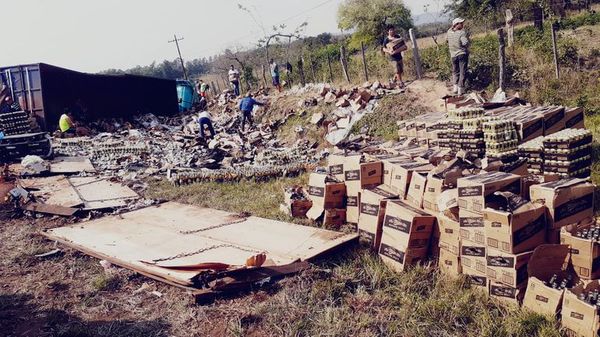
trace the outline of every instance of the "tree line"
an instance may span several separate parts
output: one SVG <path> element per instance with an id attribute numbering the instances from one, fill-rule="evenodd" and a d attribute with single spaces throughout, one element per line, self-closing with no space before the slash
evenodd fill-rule
<path id="1" fill-rule="evenodd" d="M 242 84 L 248 87 L 256 86 L 268 82 L 268 59 L 273 58 L 281 65 L 287 65 L 294 70 L 285 80 L 299 82 L 297 68 L 302 67 L 309 77 L 315 80 L 326 80 L 331 69 L 331 62 L 335 65 L 340 59 L 340 50 L 343 46 L 350 56 L 360 54 L 363 46 L 372 51 L 377 50 L 385 34 L 385 27 L 392 24 L 406 36 L 409 29 L 413 28 L 418 36 L 434 36 L 445 32 L 448 27 L 448 22 L 433 23 L 415 28 L 411 11 L 402 0 L 346 0 L 338 7 L 338 26 L 342 30 L 341 34 L 324 33 L 313 37 L 305 37 L 304 33 L 307 23 L 290 28 L 283 24 L 266 29 L 261 27 L 265 33 L 252 49 L 227 49 L 219 55 L 206 58 L 197 58 L 186 62 L 186 69 L 189 76 L 194 79 L 209 74 L 225 75 L 230 65 L 235 65 L 242 73 Z M 504 24 L 505 9 L 510 9 L 517 20 L 522 21 L 533 19 L 534 9 L 539 9 L 545 17 L 562 16 L 567 9 L 589 9 L 593 0 L 452 0 L 442 11 L 471 20 L 471 29 L 487 30 L 496 28 Z M 175 59 L 124 70 L 112 69 L 101 72 L 105 74 L 130 74 L 172 79 L 184 78 L 179 60 Z M 254 13 L 240 5 L 239 9 L 246 12 L 254 18 L 258 17 L 259 13 Z"/>

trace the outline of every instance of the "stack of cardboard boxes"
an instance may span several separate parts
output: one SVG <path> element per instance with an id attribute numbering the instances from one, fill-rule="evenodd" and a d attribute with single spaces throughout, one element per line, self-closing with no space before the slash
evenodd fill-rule
<path id="1" fill-rule="evenodd" d="M 399 272 L 426 259 L 436 259 L 441 273 L 457 276 L 463 273 L 474 287 L 480 288 L 494 298 L 512 303 L 522 303 L 530 309 L 543 313 L 563 312 L 563 326 L 581 336 L 595 335 L 600 323 L 597 311 L 588 310 L 594 293 L 600 309 L 600 295 L 594 292 L 600 285 L 595 279 L 600 278 L 600 229 L 593 224 L 594 186 L 585 179 L 571 178 L 561 179 L 556 175 L 529 174 L 523 160 L 518 169 L 505 173 L 503 158 L 497 166 L 498 158 L 478 158 L 432 146 L 432 141 L 425 146 L 412 142 L 365 147 L 359 153 L 340 153 L 329 156 L 328 174 L 312 174 L 307 191 L 313 204 L 308 217 L 328 219 L 327 213 L 345 211 L 346 221 L 354 226 L 362 243 L 379 253 L 381 260 Z M 561 130 L 568 125 L 581 128 L 579 117 L 581 109 L 549 108 L 503 108 L 484 114 L 504 117 L 514 122 L 503 139 L 499 132 L 488 132 L 487 139 L 500 144 L 515 136 L 519 142 Z M 401 133 L 414 138 L 421 136 L 443 141 L 439 136 L 450 123 L 432 113 L 421 120 L 403 122 Z M 567 309 L 573 311 L 568 318 L 564 316 Z M 470 118 L 474 124 L 479 123 L 477 118 Z M 509 151 L 515 152 L 512 142 Z M 472 111 L 479 117 L 481 112 Z"/>

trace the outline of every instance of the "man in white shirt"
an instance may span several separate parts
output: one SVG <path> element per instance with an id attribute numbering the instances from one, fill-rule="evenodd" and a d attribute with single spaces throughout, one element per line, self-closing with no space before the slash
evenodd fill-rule
<path id="1" fill-rule="evenodd" d="M 199 113 L 197 123 L 198 121 L 199 127 L 200 138 L 205 139 L 205 135 L 204 126 L 208 127 L 210 134 L 210 139 L 214 138 L 215 134 L 215 132 L 212 123 L 212 117 L 208 111 L 203 111 Z"/>
<path id="2" fill-rule="evenodd" d="M 452 69 L 453 93 L 456 94 L 461 95 L 465 94 L 466 88 L 465 86 L 469 55 L 469 47 L 470 43 L 468 35 L 464 29 L 464 24 L 465 20 L 461 18 L 457 18 L 453 20 L 452 27 L 448 30 L 447 34 L 449 46 L 449 50 L 452 61 Z"/>
<path id="3" fill-rule="evenodd" d="M 240 97 L 240 88 L 239 83 L 240 75 L 239 70 L 235 69 L 234 65 L 231 65 L 228 74 L 228 78 L 234 89 L 234 93 L 236 97 Z"/>

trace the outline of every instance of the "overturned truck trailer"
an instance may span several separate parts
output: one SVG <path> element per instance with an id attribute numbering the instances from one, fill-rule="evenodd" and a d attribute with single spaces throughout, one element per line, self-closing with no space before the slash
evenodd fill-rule
<path id="1" fill-rule="evenodd" d="M 8 87 L 15 101 L 19 102 L 24 110 L 32 112 L 41 128 L 46 131 L 51 132 L 57 129 L 59 117 L 67 108 L 76 114 L 76 118 L 87 121 L 91 121 L 103 118 L 127 118 L 138 114 L 151 113 L 159 115 L 170 115 L 178 112 L 178 101 L 176 85 L 176 81 L 156 78 L 132 75 L 107 75 L 83 73 L 41 63 L 0 68 L 1 82 Z"/>

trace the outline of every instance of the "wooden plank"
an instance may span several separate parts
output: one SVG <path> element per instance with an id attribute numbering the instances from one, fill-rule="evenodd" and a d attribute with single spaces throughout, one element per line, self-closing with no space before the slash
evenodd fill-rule
<path id="1" fill-rule="evenodd" d="M 145 272 L 181 285 L 190 286 L 198 272 L 166 269 L 153 264 L 158 261 L 163 265 L 176 266 L 204 263 L 224 263 L 235 267 L 244 266 L 248 258 L 264 251 L 271 265 L 284 265 L 299 261 L 304 261 L 356 238 L 357 234 L 344 234 L 320 229 L 253 217 L 245 219 L 230 213 L 171 202 L 115 216 L 107 217 L 71 226 L 48 230 L 44 235 L 79 250 L 133 270 Z"/>
<path id="2" fill-rule="evenodd" d="M 31 202 L 22 207 L 25 210 L 40 213 L 57 215 L 66 216 L 73 216 L 79 209 L 75 208 L 65 207 L 54 205 L 44 204 Z"/>

